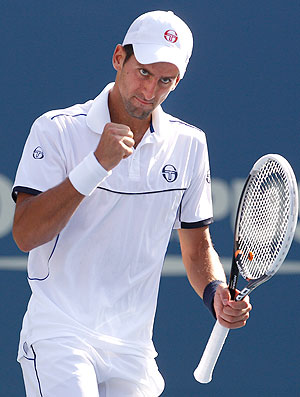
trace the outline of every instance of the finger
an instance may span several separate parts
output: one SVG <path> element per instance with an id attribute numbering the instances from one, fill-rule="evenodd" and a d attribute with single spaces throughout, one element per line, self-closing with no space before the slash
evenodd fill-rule
<path id="1" fill-rule="evenodd" d="M 123 156 L 123 159 L 128 157 L 133 154 L 133 146 L 132 144 L 128 145 L 122 141 L 120 141 L 120 144 L 122 148 L 123 153 L 122 158 Z"/>
<path id="2" fill-rule="evenodd" d="M 226 323 L 227 325 L 225 326 L 229 327 L 238 328 L 244 326 L 249 318 L 249 313 L 244 314 L 239 316 L 234 316 L 226 315 L 225 313 L 221 313 L 218 317 L 218 321 L 222 324 L 222 323 Z"/>
<path id="3" fill-rule="evenodd" d="M 218 291 L 220 295 L 220 296 L 222 299 L 226 299 L 230 297 L 230 293 L 228 287 L 224 285 L 221 284 L 219 287 L 219 291 Z"/>
<path id="4" fill-rule="evenodd" d="M 238 321 L 247 320 L 249 317 L 249 312 L 245 312 L 233 313 L 228 313 L 225 308 L 219 315 L 225 320 L 229 322 L 234 322 Z"/>
<path id="5" fill-rule="evenodd" d="M 133 132 L 126 126 L 123 126 L 126 128 L 120 128 L 116 129 L 115 134 L 120 136 L 123 137 L 128 137 L 133 138 L 134 136 Z"/>
<path id="6" fill-rule="evenodd" d="M 124 136 L 129 136 L 129 137 L 133 138 L 134 134 L 133 133 L 128 126 L 120 124 L 112 124 L 112 132 L 113 130 L 114 134 Z"/>
<path id="7" fill-rule="evenodd" d="M 220 318 L 218 318 L 218 322 L 223 326 L 230 329 L 236 329 L 244 327 L 246 324 L 246 320 L 244 321 L 240 321 L 232 323 L 232 322 L 225 321 L 224 319 Z"/>
<path id="8" fill-rule="evenodd" d="M 217 289 L 216 293 L 219 297 L 224 306 L 227 305 L 230 299 L 230 293 L 228 288 L 227 285 L 220 284 Z"/>
<path id="9" fill-rule="evenodd" d="M 127 136 L 132 137 L 130 138 L 134 138 L 134 136 L 133 132 L 129 129 L 128 133 L 127 131 Z"/>
<path id="10" fill-rule="evenodd" d="M 245 309 L 241 310 L 236 310 L 232 309 L 228 306 L 225 306 L 220 314 L 222 315 L 223 314 L 227 316 L 233 317 L 237 317 L 248 316 L 249 318 L 249 314 L 251 310 L 250 308 Z"/>
<path id="11" fill-rule="evenodd" d="M 122 148 L 123 154 L 122 158 L 126 158 L 133 154 L 133 147 L 128 146 L 123 142 L 121 140 L 120 144 Z"/>
<path id="12" fill-rule="evenodd" d="M 248 310 L 248 311 L 252 310 L 252 306 L 249 301 L 230 301 L 228 304 L 228 306 L 234 310 L 238 310 L 236 311 L 243 310 Z"/>
<path id="13" fill-rule="evenodd" d="M 121 143 L 125 145 L 130 148 L 132 148 L 135 144 L 135 142 L 133 138 L 127 136 L 122 138 L 121 139 Z"/>
<path id="14" fill-rule="evenodd" d="M 123 155 L 123 159 L 127 158 L 128 157 L 133 154 L 133 149 L 129 148 L 127 149 L 125 149 Z"/>

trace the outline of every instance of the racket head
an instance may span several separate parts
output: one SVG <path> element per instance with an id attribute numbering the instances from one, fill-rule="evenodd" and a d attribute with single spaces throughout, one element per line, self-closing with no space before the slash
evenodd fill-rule
<path id="1" fill-rule="evenodd" d="M 234 240 L 234 248 L 229 287 L 233 299 L 239 273 L 250 282 L 236 297 L 235 300 L 241 300 L 255 288 L 269 279 L 277 271 L 287 255 L 296 229 L 298 214 L 298 190 L 295 176 L 289 163 L 281 155 L 270 154 L 262 157 L 254 164 L 245 184 L 241 196 L 238 207 L 235 225 Z M 213 370 L 227 335 L 228 329 L 222 331 L 222 327 L 217 321 L 198 366 L 194 372 L 195 379 L 202 383 L 211 382 Z M 265 264 L 265 254 L 270 254 Z M 255 204 L 256 197 L 261 199 Z M 266 251 L 267 246 L 270 252 Z M 247 224 L 251 225 L 247 229 Z M 252 268 L 249 264 L 253 264 Z"/>
<path id="2" fill-rule="evenodd" d="M 240 274 L 247 280 L 256 280 L 269 278 L 275 274 L 282 264 L 290 248 L 296 228 L 298 215 L 298 189 L 296 179 L 291 166 L 285 158 L 277 154 L 267 154 L 258 159 L 252 168 L 246 182 L 239 202 L 235 226 L 234 239 L 234 260 Z"/>

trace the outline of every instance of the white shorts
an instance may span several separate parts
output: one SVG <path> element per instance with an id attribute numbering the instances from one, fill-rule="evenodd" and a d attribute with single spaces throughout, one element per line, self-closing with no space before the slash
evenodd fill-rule
<path id="1" fill-rule="evenodd" d="M 160 396 L 164 388 L 164 381 L 158 370 L 155 360 L 127 354 L 120 354 L 95 348 L 76 337 L 46 339 L 35 343 L 28 349 L 28 354 L 20 359 L 27 397 L 155 397 Z"/>

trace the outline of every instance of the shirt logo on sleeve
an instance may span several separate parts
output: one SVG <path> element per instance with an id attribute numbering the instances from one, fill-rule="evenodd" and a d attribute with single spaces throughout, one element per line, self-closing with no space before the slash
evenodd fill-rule
<path id="1" fill-rule="evenodd" d="M 35 148 L 33 152 L 33 158 L 36 159 L 43 159 L 44 157 L 43 149 L 39 146 Z"/>
<path id="2" fill-rule="evenodd" d="M 210 170 L 207 171 L 206 179 L 207 183 L 211 184 L 209 183 L 211 183 L 211 179 Z"/>
<path id="3" fill-rule="evenodd" d="M 168 164 L 164 166 L 162 170 L 162 174 L 166 181 L 169 182 L 173 182 L 177 179 L 178 173 L 176 169 L 173 165 Z"/>

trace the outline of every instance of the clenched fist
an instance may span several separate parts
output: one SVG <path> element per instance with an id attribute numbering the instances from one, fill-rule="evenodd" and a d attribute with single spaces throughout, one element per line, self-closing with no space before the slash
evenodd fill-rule
<path id="1" fill-rule="evenodd" d="M 104 128 L 103 132 L 98 145 L 95 152 L 95 155 L 102 167 L 109 171 L 118 165 L 121 160 L 130 156 L 133 152 L 133 147 L 135 143 L 133 138 L 133 134 L 129 127 L 125 125 L 113 123 L 107 123 Z"/>
<path id="2" fill-rule="evenodd" d="M 225 283 L 219 285 L 216 291 L 214 299 L 214 307 L 216 314 L 218 320 L 220 324 L 227 328 L 231 328 L 231 329 L 243 327 L 246 323 L 249 317 L 249 313 L 252 309 L 252 305 L 250 303 L 248 295 L 243 301 L 235 301 L 231 299 L 229 289 Z"/>

